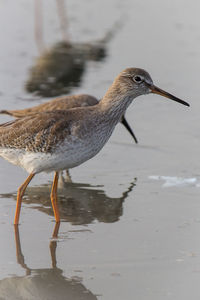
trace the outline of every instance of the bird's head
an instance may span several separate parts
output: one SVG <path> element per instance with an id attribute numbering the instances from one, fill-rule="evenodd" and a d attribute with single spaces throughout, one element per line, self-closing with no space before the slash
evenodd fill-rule
<path id="1" fill-rule="evenodd" d="M 180 103 L 187 106 L 191 106 L 188 103 L 178 98 L 159 88 L 153 84 L 153 81 L 149 73 L 142 69 L 138 68 L 127 68 L 119 74 L 120 75 L 116 78 L 116 82 L 120 87 L 120 91 L 127 94 L 131 97 L 134 98 L 141 95 L 152 93 L 160 95 Z"/>

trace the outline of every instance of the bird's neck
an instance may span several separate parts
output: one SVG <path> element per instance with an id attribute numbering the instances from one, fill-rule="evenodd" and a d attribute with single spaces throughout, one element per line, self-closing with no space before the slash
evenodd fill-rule
<path id="1" fill-rule="evenodd" d="M 109 88 L 104 97 L 100 100 L 99 104 L 99 108 L 104 115 L 106 117 L 110 119 L 111 120 L 116 121 L 116 123 L 120 120 L 122 116 L 125 112 L 127 108 L 131 103 L 133 99 L 134 98 L 132 94 L 128 93 L 123 87 L 114 82 L 114 84 Z"/>

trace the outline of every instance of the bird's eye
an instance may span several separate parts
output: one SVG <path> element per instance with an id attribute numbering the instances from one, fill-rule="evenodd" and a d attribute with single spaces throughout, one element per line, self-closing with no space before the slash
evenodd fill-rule
<path id="1" fill-rule="evenodd" d="M 137 75 L 133 77 L 133 80 L 137 83 L 141 83 L 143 80 L 144 79 L 140 76 Z"/>

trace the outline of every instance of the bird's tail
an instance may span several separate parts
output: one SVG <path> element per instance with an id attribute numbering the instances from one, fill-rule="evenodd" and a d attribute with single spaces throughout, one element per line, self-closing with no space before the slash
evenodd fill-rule
<path id="1" fill-rule="evenodd" d="M 4 114 L 19 118 L 23 116 L 20 112 L 21 111 L 15 110 L 17 111 L 13 110 L 0 110 L 0 114 Z"/>

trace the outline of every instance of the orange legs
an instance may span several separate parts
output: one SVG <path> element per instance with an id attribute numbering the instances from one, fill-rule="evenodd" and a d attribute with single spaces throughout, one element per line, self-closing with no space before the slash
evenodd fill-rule
<path id="1" fill-rule="evenodd" d="M 21 206 L 22 198 L 27 187 L 30 181 L 31 181 L 35 174 L 33 173 L 31 173 L 22 185 L 19 187 L 17 195 L 17 199 L 15 215 L 14 223 L 15 225 L 19 223 L 19 221 Z"/>
<path id="2" fill-rule="evenodd" d="M 22 185 L 19 187 L 17 195 L 17 199 L 15 215 L 14 223 L 15 225 L 19 224 L 20 211 L 21 209 L 22 198 L 28 185 L 34 176 L 36 174 L 32 173 L 31 173 Z M 55 172 L 55 174 L 51 191 L 51 200 L 54 213 L 55 219 L 57 223 L 60 222 L 60 218 L 57 201 L 57 189 L 59 174 L 59 172 Z"/>
<path id="3" fill-rule="evenodd" d="M 60 217 L 58 208 L 57 199 L 57 189 L 59 174 L 59 172 L 55 172 L 53 183 L 51 191 L 51 200 L 53 209 L 56 222 L 60 222 Z"/>

